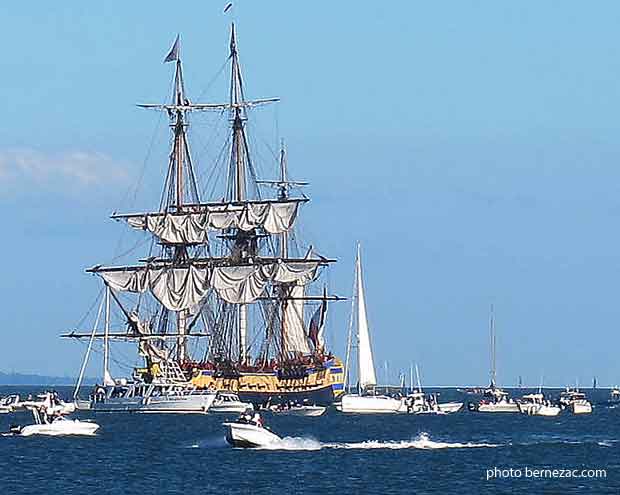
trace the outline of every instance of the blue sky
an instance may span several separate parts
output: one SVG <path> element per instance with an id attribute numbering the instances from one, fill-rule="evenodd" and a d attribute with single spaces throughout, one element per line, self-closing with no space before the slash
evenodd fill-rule
<path id="1" fill-rule="evenodd" d="M 242 61 L 249 97 L 281 96 L 282 102 L 260 115 L 265 140 L 287 139 L 292 174 L 312 182 L 302 224 L 305 234 L 321 251 L 341 260 L 330 275 L 333 289 L 346 296 L 351 290 L 355 240 L 363 242 L 369 314 L 379 368 L 386 359 L 393 375 L 418 360 L 427 384 L 480 383 L 488 382 L 488 310 L 493 302 L 497 315 L 499 383 L 510 385 L 521 375 L 526 383 L 537 384 L 543 373 L 548 384 L 591 383 L 593 375 L 608 386 L 619 382 L 620 271 L 619 104 L 620 49 L 617 39 L 620 5 L 613 1 L 464 2 L 249 2 L 234 2 Z M 210 83 L 225 60 L 230 18 L 221 14 L 226 2 L 189 2 L 181 9 L 167 2 L 87 3 L 70 0 L 53 4 L 33 1 L 0 5 L 3 77 L 0 103 L 4 116 L 0 135 L 0 205 L 4 213 L 0 370 L 75 375 L 83 347 L 59 339 L 57 334 L 76 325 L 97 294 L 100 285 L 82 269 L 112 260 L 124 229 L 107 218 L 112 211 L 156 207 L 165 166 L 166 128 L 157 115 L 135 108 L 136 102 L 158 102 L 167 97 L 172 67 L 161 63 L 177 32 L 181 33 L 187 86 L 191 99 L 220 100 L 225 96 L 225 77 Z M 349 304 L 331 308 L 329 334 L 338 353 L 343 354 Z M 207 124 L 193 128 L 192 136 L 208 159 Z"/>

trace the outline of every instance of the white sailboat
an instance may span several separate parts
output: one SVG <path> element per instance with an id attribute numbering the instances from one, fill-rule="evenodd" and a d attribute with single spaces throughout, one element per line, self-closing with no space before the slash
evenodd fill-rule
<path id="1" fill-rule="evenodd" d="M 352 301 L 352 310 L 350 324 L 347 354 L 345 385 L 346 391 L 350 376 L 351 352 L 354 322 L 356 321 L 356 331 L 358 371 L 358 392 L 354 394 L 347 394 L 343 395 L 340 403 L 335 406 L 339 411 L 347 413 L 388 413 L 407 412 L 406 406 L 403 401 L 384 395 L 378 395 L 373 392 L 377 383 L 368 323 L 362 273 L 360 244 L 358 242 L 355 270 L 355 282 Z"/>
<path id="2" fill-rule="evenodd" d="M 496 335 L 494 313 L 491 305 L 490 324 L 491 367 L 491 379 L 489 388 L 485 390 L 481 401 L 477 404 L 473 405 L 473 409 L 478 412 L 493 413 L 520 413 L 519 404 L 510 398 L 509 394 L 496 385 Z"/>
<path id="3" fill-rule="evenodd" d="M 415 414 L 447 414 L 457 412 L 461 410 L 463 406 L 463 402 L 457 402 L 439 403 L 436 394 L 425 394 L 422 388 L 418 366 L 416 363 L 415 367 L 417 382 L 417 389 L 414 388 L 413 377 L 413 369 L 410 373 L 411 377 L 411 393 L 406 396 L 403 400 L 407 412 Z"/>

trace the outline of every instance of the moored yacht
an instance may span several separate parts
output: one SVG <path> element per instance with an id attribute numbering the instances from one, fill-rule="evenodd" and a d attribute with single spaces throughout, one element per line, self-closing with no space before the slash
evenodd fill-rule
<path id="1" fill-rule="evenodd" d="M 556 416 L 561 412 L 561 408 L 557 405 L 555 405 L 545 398 L 543 393 L 539 391 L 538 393 L 525 395 L 519 400 L 518 405 L 520 412 L 527 415 L 548 416 Z"/>
<path id="2" fill-rule="evenodd" d="M 497 375 L 496 368 L 496 333 L 493 306 L 491 306 L 490 323 L 490 337 L 491 359 L 491 377 L 490 386 L 484 391 L 483 396 L 479 403 L 475 404 L 470 404 L 470 409 L 478 412 L 491 413 L 516 413 L 520 412 L 518 404 L 510 397 L 508 393 L 496 386 L 496 379 Z"/>
<path id="3" fill-rule="evenodd" d="M 349 380 L 354 321 L 356 322 L 356 332 L 358 372 L 358 393 L 346 393 L 336 405 L 337 410 L 346 413 L 388 413 L 407 412 L 407 407 L 402 400 L 374 393 L 377 384 L 368 324 L 363 282 L 361 260 L 361 248 L 358 242 L 355 269 L 355 281 L 352 302 L 351 322 L 348 341 L 346 365 L 345 390 Z"/>
<path id="4" fill-rule="evenodd" d="M 253 404 L 248 402 L 242 402 L 237 394 L 231 392 L 219 391 L 208 409 L 208 413 L 235 413 L 239 414 L 243 412 L 254 408 Z"/>
<path id="5" fill-rule="evenodd" d="M 560 402 L 561 406 L 567 409 L 574 414 L 588 414 L 593 412 L 592 404 L 587 399 L 586 395 L 577 389 L 573 390 L 567 387 L 565 391 L 560 394 Z"/>

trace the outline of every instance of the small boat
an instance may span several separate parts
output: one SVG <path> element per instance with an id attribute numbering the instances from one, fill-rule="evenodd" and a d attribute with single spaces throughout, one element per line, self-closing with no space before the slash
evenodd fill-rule
<path id="1" fill-rule="evenodd" d="M 358 394 L 348 393 L 344 395 L 336 406 L 337 411 L 347 413 L 388 413 L 407 412 L 406 406 L 402 400 L 387 396 L 373 393 L 377 383 L 371 345 L 363 283 L 361 260 L 361 248 L 358 242 L 355 269 L 355 280 L 354 295 L 352 304 L 351 323 L 348 339 L 345 384 L 345 391 L 349 380 L 350 358 L 353 341 L 353 320 L 357 322 L 356 332 L 358 373 Z"/>
<path id="2" fill-rule="evenodd" d="M 21 407 L 20 399 L 20 395 L 10 395 L 0 399 L 0 414 L 12 413 L 17 409 Z"/>
<path id="3" fill-rule="evenodd" d="M 292 403 L 294 404 L 278 404 L 270 407 L 269 411 L 276 414 L 283 414 L 299 416 L 315 417 L 323 415 L 327 408 L 322 406 Z"/>
<path id="4" fill-rule="evenodd" d="M 456 412 L 462 409 L 464 403 L 460 402 L 438 403 L 437 394 L 425 394 L 422 389 L 419 371 L 417 363 L 415 367 L 417 382 L 417 389 L 413 389 L 413 367 L 410 373 L 413 392 L 409 394 L 402 400 L 406 408 L 406 412 L 416 414 L 432 414 L 443 415 Z"/>
<path id="5" fill-rule="evenodd" d="M 267 447 L 281 441 L 280 437 L 272 432 L 264 426 L 258 412 L 252 416 L 251 411 L 247 410 L 236 422 L 222 423 L 227 429 L 226 440 L 232 447 L 251 448 Z"/>
<path id="6" fill-rule="evenodd" d="M 52 436 L 69 435 L 93 435 L 99 428 L 98 424 L 91 422 L 67 419 L 62 416 L 58 416 L 48 423 L 43 422 L 32 425 L 12 427 L 10 431 L 14 434 L 22 436 L 39 435 L 48 435 Z"/>
<path id="7" fill-rule="evenodd" d="M 618 387 L 613 387 L 610 393 L 610 402 L 615 404 L 616 403 L 620 403 L 620 388 Z"/>
<path id="8" fill-rule="evenodd" d="M 578 389 L 572 390 L 568 388 L 560 394 L 560 405 L 574 414 L 591 414 L 593 409 L 592 404 L 587 399 L 585 394 L 578 391 Z"/>
<path id="9" fill-rule="evenodd" d="M 231 392 L 219 391 L 207 411 L 209 413 L 235 413 L 240 414 L 249 409 L 253 409 L 253 404 L 240 401 L 239 396 L 236 394 Z"/>
<path id="10" fill-rule="evenodd" d="M 59 408 L 48 407 L 49 401 L 53 399 L 53 394 L 48 392 L 45 400 L 41 403 L 27 406 L 27 409 L 31 411 L 35 422 L 33 425 L 19 426 L 11 426 L 10 433 L 14 435 L 26 436 L 37 435 L 48 435 L 52 436 L 67 435 L 92 435 L 99 429 L 99 425 L 92 422 L 66 419 Z"/>
<path id="11" fill-rule="evenodd" d="M 561 407 L 557 405 L 553 405 L 549 400 L 546 400 L 542 392 L 532 394 L 527 394 L 522 397 L 518 403 L 518 406 L 522 414 L 539 416 L 546 416 L 550 417 L 557 416 L 561 411 Z"/>
<path id="12" fill-rule="evenodd" d="M 48 391 L 36 396 L 36 399 L 29 399 L 14 405 L 14 408 L 38 409 L 39 410 L 43 408 L 45 409 L 48 415 L 65 415 L 73 413 L 76 409 L 75 403 L 71 402 L 65 402 L 59 397 L 57 393 L 53 391 L 51 392 Z"/>

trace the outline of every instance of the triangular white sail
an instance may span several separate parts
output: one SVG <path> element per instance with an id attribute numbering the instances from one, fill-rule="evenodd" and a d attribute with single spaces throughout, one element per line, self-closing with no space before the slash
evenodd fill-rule
<path id="1" fill-rule="evenodd" d="M 360 246 L 358 243 L 358 249 L 356 263 L 357 308 L 358 336 L 359 384 L 362 389 L 375 386 L 377 383 L 372 353 L 368 324 L 362 274 Z"/>

